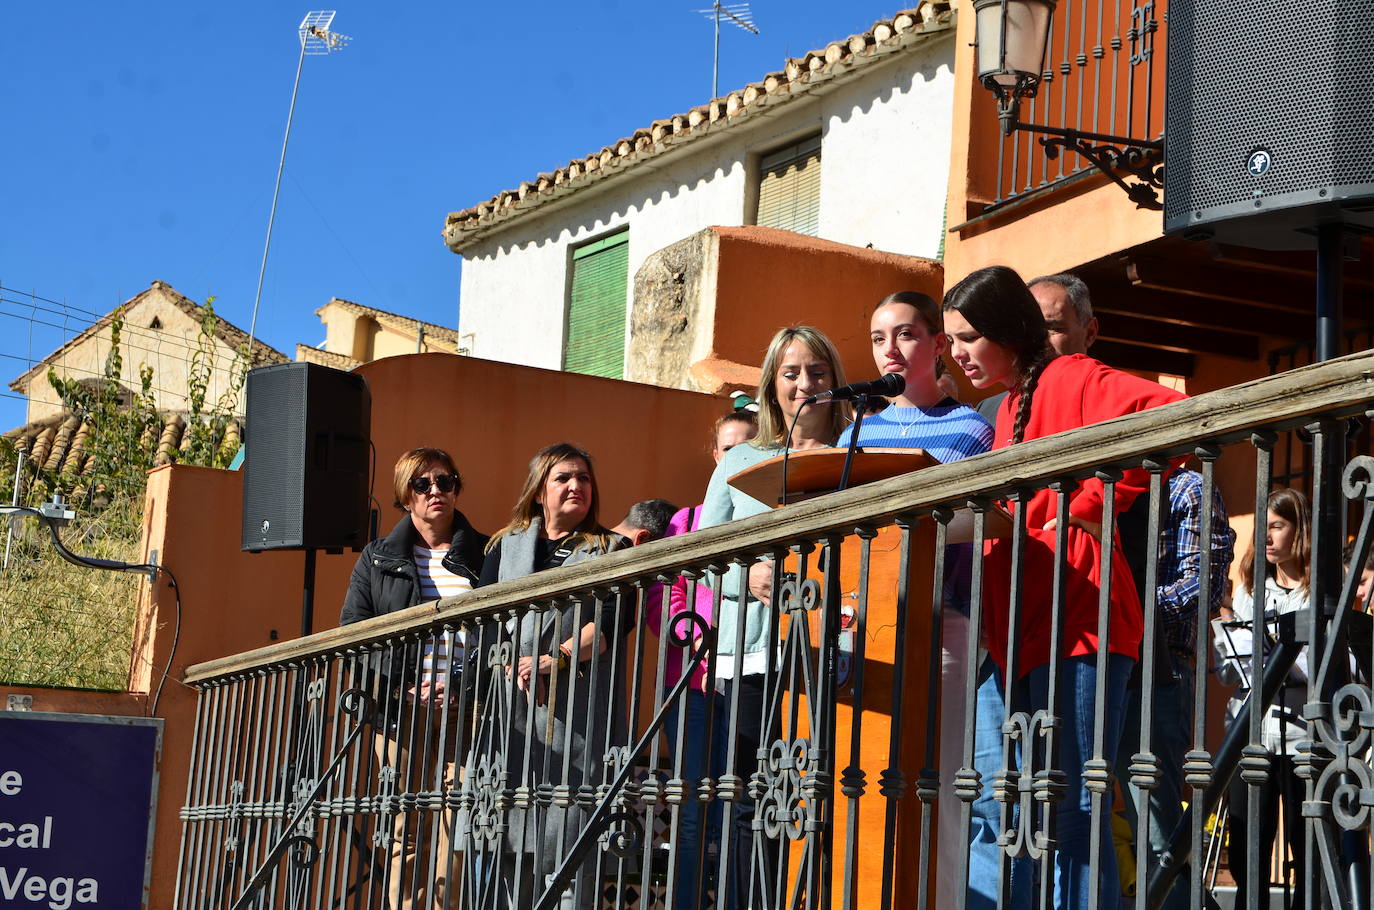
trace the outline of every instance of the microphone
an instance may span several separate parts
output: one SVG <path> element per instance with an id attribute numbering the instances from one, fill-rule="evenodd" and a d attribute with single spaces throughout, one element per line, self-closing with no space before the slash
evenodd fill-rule
<path id="1" fill-rule="evenodd" d="M 831 401 L 846 401 L 869 395 L 880 395 L 884 397 L 895 397 L 903 392 L 906 384 L 903 375 L 896 373 L 886 373 L 879 379 L 851 384 L 812 395 L 805 399 L 807 404 Z"/>

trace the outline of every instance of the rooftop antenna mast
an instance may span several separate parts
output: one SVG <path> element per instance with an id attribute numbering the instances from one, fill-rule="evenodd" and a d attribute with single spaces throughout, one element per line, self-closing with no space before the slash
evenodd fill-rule
<path id="1" fill-rule="evenodd" d="M 301 49 L 296 72 L 269 217 L 264 248 L 253 308 L 246 354 L 248 367 L 252 367 L 252 347 L 268 255 L 287 149 L 304 60 L 307 55 L 328 55 L 343 48 L 351 40 L 348 36 L 332 32 L 329 28 L 336 14 L 334 10 L 308 11 L 298 27 L 298 32 Z"/>
<path id="2" fill-rule="evenodd" d="M 753 21 L 748 1 L 727 4 L 713 0 L 713 6 L 708 9 L 694 10 L 714 20 L 714 47 L 711 96 L 714 100 L 718 95 L 718 82 L 720 31 L 722 18 L 726 19 L 747 32 L 757 35 L 761 32 Z"/>

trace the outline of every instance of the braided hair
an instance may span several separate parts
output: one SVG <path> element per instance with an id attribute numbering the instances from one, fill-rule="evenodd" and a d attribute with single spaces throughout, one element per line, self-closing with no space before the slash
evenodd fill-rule
<path id="1" fill-rule="evenodd" d="M 1056 355 L 1049 342 L 1048 331 L 1039 305 L 1018 273 L 1006 266 L 990 266 L 971 273 L 950 289 L 943 300 L 943 310 L 955 310 L 986 339 L 1007 349 L 1013 354 L 1016 373 L 1011 390 L 1018 398 L 1011 440 L 1013 444 L 1022 442 L 1030 416 L 1034 392 L 1043 369 Z"/>

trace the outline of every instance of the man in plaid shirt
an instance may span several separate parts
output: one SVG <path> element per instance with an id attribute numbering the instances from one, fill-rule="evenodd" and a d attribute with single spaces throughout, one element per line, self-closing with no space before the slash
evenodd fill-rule
<path id="1" fill-rule="evenodd" d="M 1162 518 L 1158 546 L 1155 666 L 1149 750 L 1158 758 L 1159 785 L 1149 793 L 1149 839 L 1152 858 L 1164 849 L 1182 815 L 1185 790 L 1182 767 L 1193 740 L 1197 616 L 1201 586 L 1203 495 L 1202 475 L 1195 471 L 1179 468 L 1167 478 L 1168 507 Z M 1129 689 L 1116 770 L 1128 796 L 1125 813 L 1138 837 L 1140 832 L 1136 811 L 1139 789 L 1130 783 L 1129 768 L 1141 744 L 1141 672 L 1139 664 Z M 1214 612 L 1222 603 L 1235 540 L 1219 490 L 1214 485 L 1212 493 L 1211 563 L 1208 613 Z M 1143 494 L 1121 520 L 1122 541 L 1144 604 L 1148 601 L 1145 583 L 1149 497 Z M 1186 881 L 1179 879 L 1162 906 L 1167 910 L 1190 907 Z"/>

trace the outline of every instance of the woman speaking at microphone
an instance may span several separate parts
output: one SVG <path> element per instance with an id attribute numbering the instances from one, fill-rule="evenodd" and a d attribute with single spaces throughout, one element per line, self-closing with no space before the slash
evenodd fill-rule
<path id="1" fill-rule="evenodd" d="M 804 405 L 809 396 L 837 388 L 845 383 L 839 356 L 831 340 L 813 327 L 799 326 L 782 329 L 773 338 L 764 357 L 756 399 L 760 405 L 757 436 L 726 452 L 712 475 L 702 508 L 701 529 L 769 511 L 769 506 L 728 485 L 729 477 L 786 451 L 831 447 L 849 421 L 851 408 L 844 402 Z M 757 562 L 746 574 L 738 565 L 723 575 L 720 608 L 717 619 L 716 701 L 712 711 L 713 772 L 723 772 L 730 733 L 734 732 L 734 773 L 747 780 L 757 768 L 756 750 L 770 739 L 773 731 L 764 729 L 763 719 L 769 651 L 777 643 L 768 641 L 773 562 Z M 760 854 L 753 850 L 754 803 L 747 796 L 732 803 L 730 854 L 725 861 L 726 880 L 717 884 L 718 907 L 735 909 L 759 903 L 749 892 L 750 882 L 773 881 L 773 868 L 754 869 L 757 857 L 767 866 L 776 860 L 767 850 Z M 728 730 L 731 700 L 737 688 L 739 699 L 738 728 Z"/>
<path id="2" fill-rule="evenodd" d="M 999 665 L 998 681 L 1019 711 L 1053 710 L 1059 724 L 1058 765 L 1065 774 L 1064 796 L 1055 808 L 1057 847 L 1053 880 L 1054 907 L 1072 910 L 1087 906 L 1093 876 L 1097 876 L 1102 910 L 1116 910 L 1119 886 L 1108 824 L 1100 824 L 1099 867 L 1091 868 L 1091 788 L 1085 784 L 1085 763 L 1098 756 L 1111 767 L 1120 738 L 1128 678 L 1137 657 L 1142 634 L 1142 608 L 1119 539 L 1100 540 L 1106 500 L 1103 481 L 1090 477 L 1069 494 L 1065 552 L 1056 554 L 1057 494 L 1046 487 L 1015 509 L 1024 509 L 1028 531 L 1022 558 L 1021 614 L 1017 640 L 1010 641 L 1012 541 L 989 542 L 984 565 L 984 634 L 990 654 Z M 1010 394 L 999 406 L 993 448 L 1019 444 L 1182 399 L 1181 393 L 1108 367 L 1082 354 L 1056 356 L 1040 307 L 1015 270 L 994 265 L 971 273 L 948 292 L 942 306 L 953 359 L 976 388 L 1006 387 Z M 1109 628 L 1104 679 L 1097 672 L 1098 633 L 1104 544 L 1112 569 L 1107 601 Z M 1116 483 L 1113 510 L 1123 512 L 1149 485 L 1146 471 L 1133 467 Z M 1050 642 L 1055 596 L 1051 583 L 1058 559 L 1063 559 L 1062 642 Z M 1050 657 L 1053 646 L 1063 646 L 1057 680 L 1058 704 L 1048 705 Z M 1017 678 L 1005 678 L 1010 652 L 1017 654 Z M 979 714 L 977 725 L 1001 725 L 1002 719 Z M 1095 709 L 1102 712 L 1102 731 L 1095 730 Z M 970 881 L 991 871 L 970 869 Z M 1106 697 L 1097 705 L 1099 688 Z"/>

